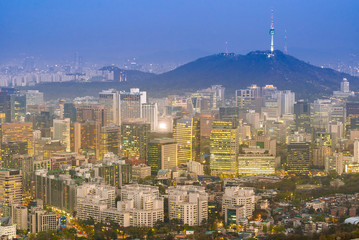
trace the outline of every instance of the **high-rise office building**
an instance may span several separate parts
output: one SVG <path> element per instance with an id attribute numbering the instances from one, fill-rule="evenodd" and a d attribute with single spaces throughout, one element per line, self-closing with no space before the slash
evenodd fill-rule
<path id="1" fill-rule="evenodd" d="M 32 123 L 27 122 L 25 123 L 12 123 L 2 124 L 1 127 L 2 142 L 5 143 L 13 141 L 25 141 L 27 142 L 28 152 L 29 155 L 33 155 L 34 151 L 33 146 L 33 127 Z"/>
<path id="2" fill-rule="evenodd" d="M 11 107 L 11 120 L 14 121 L 20 122 L 24 122 L 26 114 L 26 95 L 23 95 L 19 93 L 14 94 L 10 95 Z"/>
<path id="3" fill-rule="evenodd" d="M 4 207 L 9 207 L 10 204 L 21 204 L 22 200 L 22 174 L 21 170 L 13 169 L 9 169 L 4 168 L 0 169 L 0 204 Z"/>
<path id="4" fill-rule="evenodd" d="M 332 108 L 331 100 L 327 99 L 318 99 L 311 103 L 310 105 L 311 125 L 314 129 L 327 132 L 328 131 L 328 127 L 329 125 L 331 108 Z"/>
<path id="5" fill-rule="evenodd" d="M 281 91 L 281 113 L 282 115 L 287 114 L 293 114 L 294 112 L 295 97 L 295 93 L 290 91 L 291 90 L 284 90 L 286 91 Z"/>
<path id="6" fill-rule="evenodd" d="M 62 145 L 66 146 L 66 151 L 69 152 L 71 151 L 70 129 L 70 118 L 66 118 L 63 120 L 57 119 L 53 120 L 53 139 L 55 140 L 59 140 Z"/>
<path id="7" fill-rule="evenodd" d="M 109 125 L 101 128 L 100 139 L 100 158 L 104 158 L 103 157 L 106 153 L 111 152 L 115 154 L 116 155 L 120 155 L 121 143 L 121 127 L 117 125 L 113 124 Z"/>
<path id="8" fill-rule="evenodd" d="M 151 174 L 155 176 L 158 172 L 158 170 L 165 169 L 171 169 L 177 166 L 177 144 L 175 139 L 167 138 L 158 138 L 150 141 L 148 145 L 147 159 L 147 163 L 151 168 Z"/>
<path id="9" fill-rule="evenodd" d="M 125 92 L 121 91 L 119 94 L 119 109 L 120 117 L 119 121 L 121 125 L 123 121 L 128 121 L 135 120 L 141 118 L 141 110 L 142 104 L 146 103 L 146 96 L 145 92 L 141 92 L 137 89 L 131 89 L 131 91 L 129 92 Z"/>
<path id="10" fill-rule="evenodd" d="M 101 164 L 95 165 L 93 169 L 94 171 L 94 177 L 101 177 L 104 181 L 106 184 L 120 188 L 125 184 L 129 184 L 132 180 L 132 169 L 131 165 L 127 163 L 123 160 L 118 159 L 118 157 L 112 153 L 108 153 L 106 154 L 105 154 Z"/>
<path id="11" fill-rule="evenodd" d="M 83 104 L 81 105 L 77 105 L 76 108 L 76 112 L 77 114 L 76 118 L 78 122 L 93 121 L 94 121 L 98 123 L 102 126 L 103 126 L 107 123 L 106 116 L 107 118 L 106 110 L 104 106 L 105 105 L 97 104 Z"/>
<path id="12" fill-rule="evenodd" d="M 156 131 L 158 127 L 158 110 L 157 103 L 144 103 L 146 104 L 142 104 L 142 117 L 146 123 L 150 123 L 151 127 L 151 131 Z"/>
<path id="13" fill-rule="evenodd" d="M 128 158 L 132 157 L 147 158 L 147 149 L 150 136 L 150 124 L 142 122 L 124 122 L 121 126 L 121 147 L 122 147 L 121 151 L 123 156 Z"/>
<path id="14" fill-rule="evenodd" d="M 301 142 L 293 143 L 295 142 L 288 144 L 288 150 L 287 163 L 288 171 L 301 174 L 305 174 L 305 173 L 309 172 L 309 168 L 311 163 L 310 158 L 310 147 L 309 143 Z"/>
<path id="15" fill-rule="evenodd" d="M 71 123 L 76 122 L 77 120 L 77 115 L 76 108 L 74 103 L 64 103 L 63 109 L 64 108 L 63 112 L 63 116 L 64 120 L 66 118 L 70 118 Z"/>
<path id="16" fill-rule="evenodd" d="M 251 110 L 249 109 L 256 110 L 258 113 L 260 110 L 260 108 L 262 104 L 261 93 L 261 88 L 256 85 L 252 85 L 246 89 L 236 90 L 236 106 L 244 110 Z"/>
<path id="17" fill-rule="evenodd" d="M 104 90 L 99 93 L 99 103 L 103 105 L 105 105 L 104 106 L 106 110 L 106 124 L 104 125 L 115 124 L 119 124 L 119 105 L 118 92 L 114 89 L 107 89 L 109 90 Z"/>
<path id="18" fill-rule="evenodd" d="M 304 129 L 306 132 L 310 132 L 311 127 L 310 124 L 310 105 L 309 103 L 302 100 L 300 101 L 298 101 L 294 106 L 294 112 L 295 118 L 296 130 Z"/>
<path id="19" fill-rule="evenodd" d="M 79 123 L 77 122 L 71 125 L 70 126 L 70 134 L 71 152 L 75 152 L 84 151 L 96 156 L 99 157 L 100 153 L 100 129 L 100 125 L 98 122 L 92 121 L 88 121 L 83 123 Z"/>
<path id="20" fill-rule="evenodd" d="M 1 143 L 1 167 L 4 168 L 20 169 L 20 162 L 16 161 L 13 157 L 14 155 L 19 154 L 28 154 L 28 143 L 23 141 L 10 141 L 12 142 Z"/>
<path id="21" fill-rule="evenodd" d="M 217 104 L 216 103 L 217 107 L 223 106 L 222 105 L 224 104 L 225 94 L 225 88 L 221 85 L 212 85 L 211 88 L 211 90 L 215 92 L 215 96 Z"/>
<path id="22" fill-rule="evenodd" d="M 4 113 L 5 115 L 5 121 L 7 122 L 11 122 L 11 105 L 10 94 L 6 91 L 0 91 L 0 113 Z"/>
<path id="23" fill-rule="evenodd" d="M 234 128 L 232 121 L 213 121 L 212 126 L 213 128 L 211 132 L 210 141 L 210 163 L 211 173 L 214 175 L 224 175 L 235 176 L 237 173 L 237 161 L 239 138 L 239 132 L 238 128 Z"/>
<path id="24" fill-rule="evenodd" d="M 205 188 L 200 186 L 195 186 L 183 185 L 185 186 L 168 187 L 168 207 L 169 219 L 176 219 L 181 220 L 182 223 L 191 226 L 198 226 L 208 219 L 208 195 L 205 191 Z"/>
<path id="25" fill-rule="evenodd" d="M 176 120 L 174 124 L 173 135 L 178 145 L 177 163 L 178 165 L 185 164 L 188 160 L 195 161 L 200 161 L 200 123 L 199 119 L 194 117 L 190 118 L 183 118 Z"/>
<path id="26" fill-rule="evenodd" d="M 321 146 L 319 146 L 312 149 L 312 164 L 315 166 L 319 167 L 323 167 L 325 164 L 325 159 L 331 155 L 332 151 L 331 152 L 331 147 L 323 145 Z"/>

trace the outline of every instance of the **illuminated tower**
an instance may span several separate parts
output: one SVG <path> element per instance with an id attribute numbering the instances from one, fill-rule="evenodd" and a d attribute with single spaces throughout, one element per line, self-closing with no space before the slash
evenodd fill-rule
<path id="1" fill-rule="evenodd" d="M 274 32 L 275 34 L 274 26 L 273 15 L 273 11 L 272 9 L 271 22 L 271 27 L 269 33 L 271 37 L 271 44 L 270 51 L 271 49 L 271 54 L 273 54 L 274 50 Z"/>

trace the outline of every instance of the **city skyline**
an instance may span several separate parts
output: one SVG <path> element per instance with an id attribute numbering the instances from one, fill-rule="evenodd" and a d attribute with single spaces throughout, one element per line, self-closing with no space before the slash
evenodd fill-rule
<path id="1" fill-rule="evenodd" d="M 188 240 L 296 240 L 359 239 L 359 57 L 357 13 L 359 2 L 351 0 L 340 3 L 336 1 L 195 0 L 82 0 L 44 1 L 0 0 L 0 239 L 103 240 L 107 239 Z"/>

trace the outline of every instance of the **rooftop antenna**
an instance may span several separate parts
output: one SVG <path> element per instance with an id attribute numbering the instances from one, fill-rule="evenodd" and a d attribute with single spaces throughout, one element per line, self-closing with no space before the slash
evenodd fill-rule
<path id="1" fill-rule="evenodd" d="M 284 52 L 286 54 L 288 54 L 287 45 L 287 33 L 285 29 L 285 39 Z"/>

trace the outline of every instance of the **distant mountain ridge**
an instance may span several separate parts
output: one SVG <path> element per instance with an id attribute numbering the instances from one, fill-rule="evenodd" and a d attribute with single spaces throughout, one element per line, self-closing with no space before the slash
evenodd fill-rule
<path id="1" fill-rule="evenodd" d="M 50 98 L 60 97 L 61 92 L 65 91 L 66 97 L 90 95 L 97 95 L 100 90 L 107 88 L 126 89 L 132 87 L 137 87 L 150 92 L 150 96 L 159 96 L 182 92 L 188 90 L 195 90 L 209 87 L 211 85 L 219 84 L 226 87 L 226 94 L 233 95 L 236 89 L 242 89 L 254 84 L 261 86 L 268 85 L 275 85 L 279 89 L 284 90 L 288 89 L 294 91 L 299 98 L 308 98 L 317 97 L 330 94 L 334 90 L 338 90 L 343 77 L 349 80 L 351 89 L 355 91 L 359 91 L 359 78 L 330 69 L 317 67 L 286 54 L 280 51 L 275 51 L 273 56 L 268 57 L 269 52 L 263 51 L 254 51 L 245 55 L 235 54 L 216 54 L 201 58 L 183 65 L 171 71 L 159 75 L 133 70 L 125 70 L 111 66 L 102 68 L 115 71 L 115 82 L 98 82 L 84 83 L 68 82 L 48 84 L 40 84 L 31 88 L 41 90 L 52 97 Z M 119 77 L 122 73 L 126 74 L 127 82 L 119 82 Z M 74 91 L 79 88 L 84 89 L 79 93 Z M 53 89 L 56 84 L 55 90 Z"/>
<path id="2" fill-rule="evenodd" d="M 172 71 L 156 76 L 155 79 L 151 80 L 152 84 L 156 83 L 165 87 L 171 86 L 175 88 L 203 88 L 215 84 L 220 84 L 224 86 L 229 90 L 242 89 L 252 84 L 256 84 L 262 86 L 270 84 L 277 86 L 280 89 L 290 89 L 303 96 L 313 93 L 319 93 L 327 94 L 334 90 L 339 89 L 340 83 L 344 77 L 348 79 L 353 89 L 358 89 L 359 85 L 359 78 L 330 69 L 317 67 L 288 55 L 285 54 L 280 51 L 275 51 L 273 56 L 268 57 L 269 52 L 255 51 L 246 55 L 224 54 L 218 54 L 205 57 L 199 59 L 179 67 Z"/>

